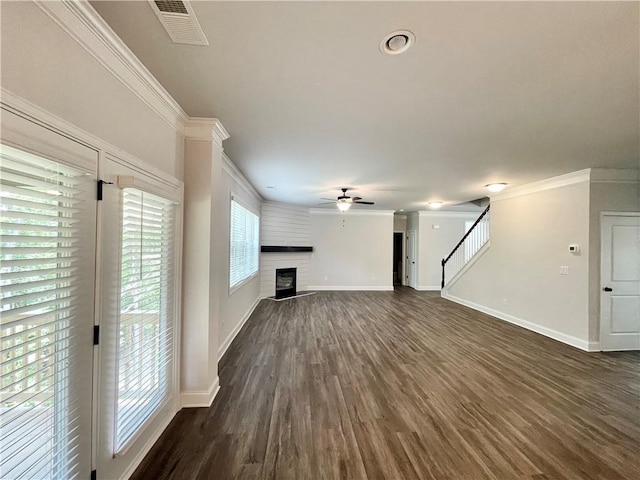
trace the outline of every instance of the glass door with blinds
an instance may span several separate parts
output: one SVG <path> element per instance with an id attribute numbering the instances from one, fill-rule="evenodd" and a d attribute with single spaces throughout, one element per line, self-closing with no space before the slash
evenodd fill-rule
<path id="1" fill-rule="evenodd" d="M 176 299 L 176 238 L 178 199 L 172 190 L 141 179 L 140 174 L 114 159 L 107 159 L 101 165 L 101 177 L 114 183 L 104 187 L 101 227 L 101 242 L 104 254 L 101 270 L 101 289 L 102 319 L 110 319 L 102 325 L 100 388 L 100 417 L 98 447 L 98 477 L 119 478 L 128 475 L 126 468 L 171 416 L 180 408 L 177 382 Z"/>
<path id="2" fill-rule="evenodd" d="M 0 397 L 0 479 L 61 479 L 88 478 L 91 470 L 91 430 L 92 386 L 96 217 L 95 191 L 97 152 L 33 124 L 38 138 L 47 137 L 45 142 L 32 141 L 31 146 L 43 146 L 43 150 L 70 151 L 69 158 L 62 154 L 59 161 L 38 153 L 35 149 L 24 150 L 8 144 L 4 138 L 0 150 L 0 299 L 1 386 Z M 10 135 L 9 122 L 27 122 L 8 112 L 3 112 L 3 137 Z"/>

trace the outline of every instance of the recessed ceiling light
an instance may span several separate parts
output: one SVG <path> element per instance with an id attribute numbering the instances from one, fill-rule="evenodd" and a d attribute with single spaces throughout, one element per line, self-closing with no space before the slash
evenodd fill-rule
<path id="1" fill-rule="evenodd" d="M 276 189 L 276 187 L 272 185 L 269 185 L 265 187 L 268 189 Z"/>
<path id="2" fill-rule="evenodd" d="M 404 212 L 404 209 L 399 209 L 400 212 Z"/>
<path id="3" fill-rule="evenodd" d="M 415 35 L 411 32 L 407 30 L 399 30 L 390 33 L 384 37 L 380 45 L 381 52 L 391 55 L 395 55 L 403 53 L 415 43 Z"/>
<path id="4" fill-rule="evenodd" d="M 429 202 L 428 204 L 429 208 L 434 209 L 438 209 L 442 207 L 443 206 L 443 202 Z"/>
<path id="5" fill-rule="evenodd" d="M 494 183 L 485 185 L 485 186 L 490 192 L 492 192 L 496 193 L 501 191 L 505 188 L 507 184 L 505 183 Z"/>

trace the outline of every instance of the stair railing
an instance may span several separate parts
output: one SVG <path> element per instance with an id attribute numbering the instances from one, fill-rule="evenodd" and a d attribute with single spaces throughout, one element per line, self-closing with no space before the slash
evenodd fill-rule
<path id="1" fill-rule="evenodd" d="M 451 275 L 451 279 L 478 251 L 489 239 L 489 220 L 488 213 L 490 209 L 490 204 L 486 208 L 446 258 L 442 259 L 441 263 L 442 267 L 442 276 L 441 287 L 445 288 L 445 272 L 447 264 L 449 264 Z"/>

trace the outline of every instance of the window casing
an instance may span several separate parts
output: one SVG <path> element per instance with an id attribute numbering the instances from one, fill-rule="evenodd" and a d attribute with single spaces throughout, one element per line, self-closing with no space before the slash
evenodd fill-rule
<path id="1" fill-rule="evenodd" d="M 232 198 L 231 202 L 230 223 L 230 255 L 229 284 L 231 292 L 253 276 L 257 274 L 259 267 L 259 217 L 241 204 L 236 200 Z"/>
<path id="2" fill-rule="evenodd" d="M 84 475 L 89 464 L 87 445 L 90 441 L 92 346 L 88 343 L 93 325 L 93 267 L 84 263 L 94 255 L 95 221 L 94 178 L 87 172 L 1 144 L 0 149 L 0 299 L 1 386 L 0 397 L 0 471 L 3 478 L 66 479 Z"/>

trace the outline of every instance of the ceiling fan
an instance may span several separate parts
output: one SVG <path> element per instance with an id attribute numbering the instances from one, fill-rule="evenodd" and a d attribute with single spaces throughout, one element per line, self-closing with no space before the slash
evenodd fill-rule
<path id="1" fill-rule="evenodd" d="M 342 195 L 338 196 L 336 200 L 325 198 L 321 198 L 324 200 L 331 200 L 328 202 L 322 203 L 319 205 L 324 205 L 332 203 L 335 203 L 340 211 L 345 212 L 349 209 L 352 204 L 374 205 L 374 202 L 362 201 L 362 197 L 351 197 L 347 195 L 348 188 L 341 188 L 342 192 Z"/>

